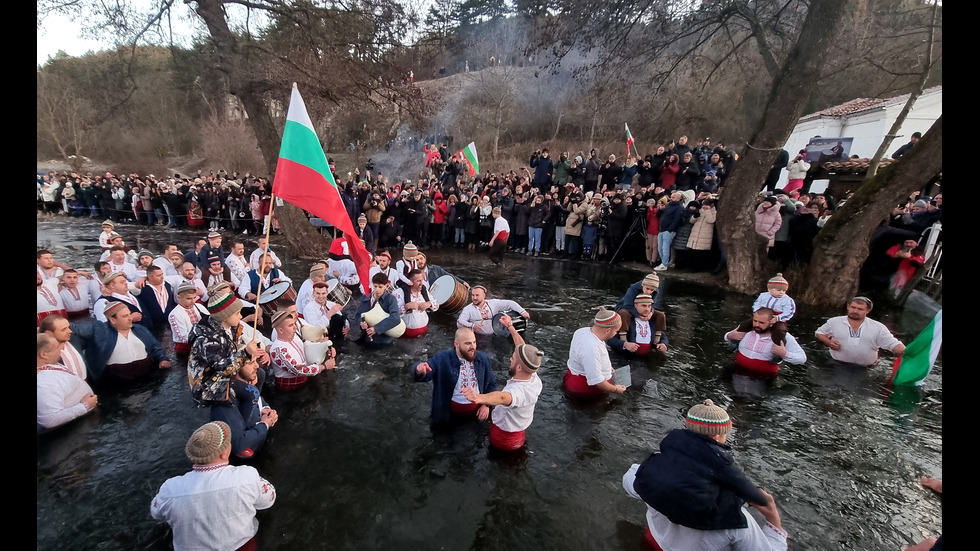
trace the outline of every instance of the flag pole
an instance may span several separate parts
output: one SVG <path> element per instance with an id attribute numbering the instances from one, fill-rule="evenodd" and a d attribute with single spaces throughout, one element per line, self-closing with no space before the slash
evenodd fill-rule
<path id="1" fill-rule="evenodd" d="M 268 250 L 269 246 L 267 244 L 267 249 L 265 253 L 259 257 L 260 264 L 259 269 L 259 284 L 256 296 L 256 305 L 255 318 L 253 321 L 253 330 L 254 334 L 258 334 L 257 326 L 262 314 L 262 310 L 259 302 L 261 297 L 263 287 L 262 282 L 264 278 L 264 268 L 265 264 L 262 257 L 268 254 Z M 275 194 L 273 193 L 271 197 L 268 222 L 265 235 L 268 244 L 269 244 L 272 222 L 272 216 L 275 206 Z"/>

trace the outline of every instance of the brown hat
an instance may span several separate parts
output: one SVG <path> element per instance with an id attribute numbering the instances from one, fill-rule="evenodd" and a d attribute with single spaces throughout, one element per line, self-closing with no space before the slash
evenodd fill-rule
<path id="1" fill-rule="evenodd" d="M 271 319 L 272 327 L 277 329 L 284 322 L 288 319 L 294 317 L 288 310 L 282 309 L 277 311 L 272 315 Z"/>
<path id="2" fill-rule="evenodd" d="M 694 432 L 708 436 L 726 434 L 731 430 L 731 422 L 730 418 L 725 410 L 717 406 L 709 398 L 702 403 L 693 406 L 686 415 L 686 428 Z"/>
<path id="3" fill-rule="evenodd" d="M 326 275 L 326 269 L 323 265 L 318 263 L 319 264 L 314 264 L 311 268 L 309 273 L 310 277 L 317 276 Z"/>
<path id="4" fill-rule="evenodd" d="M 125 277 L 124 273 L 120 271 L 115 271 L 117 272 L 112 272 L 102 277 L 102 284 L 107 285 L 111 282 L 118 277 Z"/>
<path id="5" fill-rule="evenodd" d="M 523 366 L 532 371 L 536 371 L 541 366 L 543 358 L 543 353 L 539 351 L 536 347 L 526 344 L 518 346 L 516 351 Z"/>
<path id="6" fill-rule="evenodd" d="M 207 306 L 210 316 L 220 323 L 236 313 L 241 311 L 243 304 L 236 296 L 226 289 L 219 289 L 217 293 L 210 294 Z"/>
<path id="7" fill-rule="evenodd" d="M 222 452 L 231 446 L 231 428 L 223 421 L 212 421 L 199 428 L 192 434 L 185 447 L 185 452 L 189 460 L 196 465 L 205 465 L 213 462 L 221 456 Z"/>

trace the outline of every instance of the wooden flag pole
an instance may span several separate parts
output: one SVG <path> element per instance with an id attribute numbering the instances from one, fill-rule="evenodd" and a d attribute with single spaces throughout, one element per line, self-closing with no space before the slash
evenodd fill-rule
<path id="1" fill-rule="evenodd" d="M 264 271 L 265 264 L 262 257 L 268 254 L 269 245 L 267 245 L 267 250 L 259 258 L 260 265 L 259 268 L 259 284 L 256 296 L 256 307 L 255 318 L 253 321 L 253 330 L 254 334 L 258 335 L 258 322 L 263 313 L 260 304 L 260 300 L 263 288 L 262 282 L 265 276 Z M 275 194 L 271 195 L 270 207 L 265 235 L 268 244 L 269 244 L 272 222 L 272 217 L 275 206 Z"/>

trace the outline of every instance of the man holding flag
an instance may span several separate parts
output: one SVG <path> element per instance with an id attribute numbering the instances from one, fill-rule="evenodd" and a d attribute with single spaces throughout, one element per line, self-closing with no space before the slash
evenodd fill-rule
<path id="1" fill-rule="evenodd" d="M 867 317 L 873 306 L 872 300 L 863 296 L 856 296 L 847 303 L 847 315 L 832 318 L 815 331 L 816 338 L 830 349 L 832 358 L 841 362 L 864 366 L 871 366 L 877 363 L 879 349 L 887 349 L 898 355 L 902 355 L 906 348 L 904 344 L 892 335 L 885 325 Z"/>
<path id="2" fill-rule="evenodd" d="M 628 123 L 624 123 L 626 135 L 627 147 L 627 158 L 630 154 L 630 148 L 633 147 L 634 141 L 633 135 L 632 135 L 628 126 Z M 635 152 L 635 146 L 634 149 Z M 638 157 L 638 152 L 637 155 Z"/>
<path id="3" fill-rule="evenodd" d="M 365 295 L 370 294 L 370 265 L 369 254 L 360 240 L 356 238 L 353 226 L 311 120 L 297 87 L 294 82 L 273 187 L 273 194 L 313 214 L 339 229 L 347 236 L 349 254 L 355 265 Z"/>

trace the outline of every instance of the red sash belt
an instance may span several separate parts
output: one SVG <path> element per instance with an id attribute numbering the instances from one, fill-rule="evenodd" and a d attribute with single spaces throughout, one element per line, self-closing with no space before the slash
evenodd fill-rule
<path id="1" fill-rule="evenodd" d="M 737 366 L 747 370 L 761 373 L 770 374 L 778 373 L 780 364 L 765 360 L 748 358 L 739 351 L 736 352 L 735 362 Z"/>
<path id="2" fill-rule="evenodd" d="M 175 349 L 175 353 L 178 355 L 189 355 L 192 347 L 189 343 L 181 343 L 177 342 L 179 343 L 174 343 Z"/>
<path id="3" fill-rule="evenodd" d="M 287 392 L 299 390 L 307 384 L 308 377 L 304 376 L 299 376 L 295 377 L 277 377 L 275 380 L 276 387 L 281 391 Z"/>
<path id="4" fill-rule="evenodd" d="M 403 333 L 402 338 L 414 338 L 418 337 L 423 336 L 427 333 L 427 326 L 413 329 L 411 328 L 406 328 L 405 332 Z"/>
<path id="5" fill-rule="evenodd" d="M 645 356 L 649 355 L 652 349 L 652 345 L 649 343 L 638 343 L 638 350 L 634 353 L 640 356 Z"/>
<path id="6" fill-rule="evenodd" d="M 92 318 L 90 310 L 86 309 L 85 310 L 73 311 L 68 311 L 66 317 L 67 319 L 72 321 L 82 319 L 88 319 Z"/>
<path id="7" fill-rule="evenodd" d="M 524 430 L 513 432 L 504 431 L 494 424 L 491 424 L 489 435 L 489 440 L 491 445 L 496 448 L 503 451 L 513 451 L 522 447 L 526 441 Z"/>
<path id="8" fill-rule="evenodd" d="M 574 395 L 589 397 L 593 396 L 604 395 L 605 392 L 588 384 L 587 379 L 584 375 L 576 375 L 571 373 L 570 370 L 566 370 L 564 377 L 564 385 L 567 392 Z"/>
<path id="9" fill-rule="evenodd" d="M 473 403 L 462 404 L 454 401 L 450 401 L 450 408 L 451 414 L 458 416 L 474 416 L 479 408 L 479 404 Z"/>

